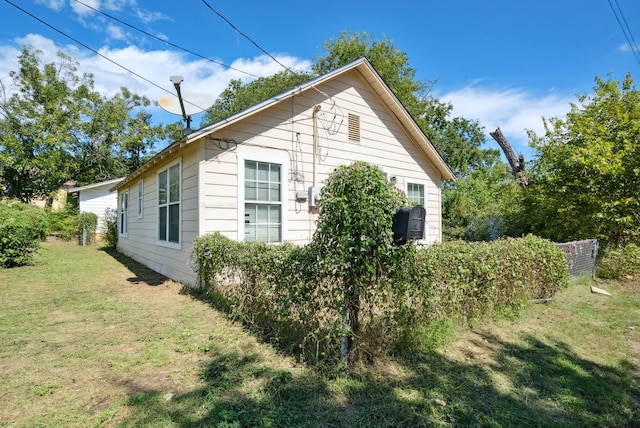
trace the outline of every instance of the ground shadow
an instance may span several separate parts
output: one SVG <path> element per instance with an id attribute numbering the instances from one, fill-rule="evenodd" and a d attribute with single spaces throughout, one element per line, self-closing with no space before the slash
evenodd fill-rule
<path id="1" fill-rule="evenodd" d="M 476 336 L 483 346 L 489 347 L 494 355 L 490 363 L 472 360 L 462 362 L 434 353 L 397 360 L 395 369 L 383 376 L 379 371 L 364 370 L 332 380 L 313 371 L 299 377 L 283 370 L 274 370 L 256 354 L 244 354 L 226 351 L 213 345 L 210 358 L 202 368 L 202 386 L 186 393 L 167 399 L 163 391 L 148 390 L 130 395 L 128 403 L 135 411 L 122 425 L 128 426 L 173 424 L 186 427 L 214 426 L 223 427 L 265 426 L 282 427 L 400 427 L 445 426 L 457 427 L 542 426 L 577 427 L 600 426 L 640 426 L 640 408 L 636 402 L 639 380 L 634 377 L 631 363 L 621 362 L 621 370 L 601 365 L 577 356 L 565 343 L 544 341 L 530 335 L 522 344 L 507 343 L 489 334 Z"/>
<path id="2" fill-rule="evenodd" d="M 170 280 L 167 277 L 158 273 L 125 255 L 121 254 L 116 249 L 105 247 L 101 249 L 111 256 L 129 270 L 134 276 L 126 279 L 128 281 L 135 284 L 145 284 L 151 286 L 159 286 Z"/>

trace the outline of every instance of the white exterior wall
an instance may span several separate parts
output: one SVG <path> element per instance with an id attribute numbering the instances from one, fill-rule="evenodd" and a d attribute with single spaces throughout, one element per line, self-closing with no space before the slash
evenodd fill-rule
<path id="1" fill-rule="evenodd" d="M 117 247 L 118 251 L 149 267 L 155 271 L 181 282 L 192 285 L 196 284 L 196 276 L 190 266 L 189 260 L 193 242 L 198 235 L 198 157 L 199 151 L 198 144 L 192 144 L 179 154 L 167 157 L 153 169 L 119 189 L 119 193 L 129 190 L 128 231 L 126 236 L 119 235 Z M 173 164 L 177 161 L 181 161 L 181 190 L 180 197 L 181 207 L 180 214 L 181 218 L 180 243 L 177 247 L 158 242 L 158 172 Z M 143 213 L 141 217 L 137 217 L 137 186 L 141 179 L 143 183 Z"/>
<path id="2" fill-rule="evenodd" d="M 300 244 L 308 243 L 312 238 L 318 214 L 316 209 L 309 209 L 308 201 L 296 201 L 295 196 L 297 191 L 307 191 L 313 185 L 321 186 L 324 179 L 338 166 L 360 160 L 376 165 L 395 177 L 398 188 L 405 191 L 407 181 L 425 185 L 426 225 L 426 243 L 442 241 L 441 218 L 440 174 L 391 111 L 359 76 L 356 70 L 330 80 L 316 89 L 308 89 L 268 108 L 248 115 L 236 122 L 225 125 L 219 130 L 189 143 L 186 147 L 169 150 L 154 159 L 155 164 L 138 177 L 130 179 L 118 192 L 129 191 L 128 235 L 119 237 L 118 250 L 158 272 L 186 284 L 195 285 L 197 278 L 190 265 L 190 255 L 193 241 L 199 236 L 218 231 L 232 239 L 241 240 L 243 201 L 239 197 L 239 173 L 244 157 L 267 161 L 283 159 L 285 163 L 287 195 L 284 235 L 286 240 Z M 181 238 L 179 246 L 168 246 L 158 242 L 158 173 L 178 160 L 181 162 Z M 360 143 L 348 140 L 348 112 L 360 116 Z M 313 140 L 313 108 L 319 104 L 320 110 L 317 118 L 318 150 L 314 181 Z M 141 180 L 144 188 L 143 216 L 137 217 L 137 186 Z"/>
<path id="3" fill-rule="evenodd" d="M 114 185 L 107 186 L 83 190 L 79 192 L 79 208 L 81 212 L 90 212 L 98 215 L 97 233 L 106 233 L 106 227 L 104 223 L 105 212 L 107 208 L 115 209 L 117 208 L 118 198 L 116 191 L 110 192 L 108 189 Z"/>
<path id="4" fill-rule="evenodd" d="M 320 86 L 319 91 L 311 90 L 278 105 L 225 128 L 223 133 L 213 137 L 222 140 L 235 140 L 236 145 L 225 141 L 207 140 L 201 180 L 203 195 L 200 229 L 204 235 L 218 231 L 233 239 L 239 239 L 238 200 L 238 172 L 242 165 L 239 159 L 245 156 L 270 159 L 283 158 L 288 160 L 288 203 L 286 240 L 301 244 L 308 243 L 312 237 L 318 212 L 309 208 L 308 201 L 295 201 L 296 191 L 307 191 L 313 184 L 313 123 L 312 112 L 315 105 L 321 105 L 318 120 L 318 136 L 319 160 L 316 165 L 316 183 L 319 187 L 336 166 L 361 160 L 378 166 L 396 177 L 398 188 L 404 191 L 408 181 L 425 184 L 425 202 L 427 214 L 425 237 L 427 244 L 442 240 L 441 227 L 440 175 L 402 129 L 386 108 L 361 80 L 350 74 L 344 78 L 332 80 L 330 86 Z M 348 141 L 347 113 L 353 113 L 360 117 L 360 143 Z M 330 94 L 335 107 L 331 103 L 320 91 Z M 334 112 L 338 112 L 337 119 L 333 121 Z"/>

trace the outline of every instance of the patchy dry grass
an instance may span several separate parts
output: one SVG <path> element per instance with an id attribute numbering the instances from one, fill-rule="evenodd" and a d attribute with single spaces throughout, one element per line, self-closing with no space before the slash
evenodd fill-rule
<path id="1" fill-rule="evenodd" d="M 611 298 L 590 294 L 588 284 L 573 284 L 551 303 L 530 306 L 523 317 L 515 321 L 490 321 L 462 334 L 453 342 L 433 353 L 405 358 L 379 359 L 372 365 L 360 367 L 351 375 L 329 380 L 262 343 L 204 303 L 182 294 L 180 286 L 121 256 L 67 243 L 46 243 L 33 266 L 0 271 L 0 426 L 23 427 L 48 426 L 275 426 L 640 426 L 640 280 L 597 283 L 614 294 Z"/>

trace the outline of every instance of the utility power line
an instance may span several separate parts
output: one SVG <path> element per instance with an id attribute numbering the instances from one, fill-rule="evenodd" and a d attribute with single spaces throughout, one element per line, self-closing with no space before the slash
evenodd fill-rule
<path id="1" fill-rule="evenodd" d="M 210 5 L 206 0 L 201 0 L 208 8 L 222 19 L 237 32 L 250 42 L 257 48 L 286 70 L 294 74 L 298 74 L 285 65 L 278 61 L 274 56 L 264 49 L 248 36 L 239 29 L 224 16 Z"/>
<path id="2" fill-rule="evenodd" d="M 111 15 L 87 4 L 79 0 L 74 0 L 75 2 L 80 4 L 119 23 L 135 30 L 166 44 L 203 59 L 224 67 L 228 69 L 236 71 L 255 78 L 260 78 L 258 76 L 223 63 L 204 56 L 200 54 L 161 38 Z"/>
<path id="3" fill-rule="evenodd" d="M 5 2 L 58 33 L 69 39 L 100 57 L 121 68 L 131 74 L 159 89 L 171 95 L 175 95 L 174 92 L 158 84 L 108 57 L 84 43 L 38 17 L 9 0 L 5 0 Z M 201 106 L 197 106 L 191 102 L 184 100 L 188 103 L 204 110 Z"/>
<path id="4" fill-rule="evenodd" d="M 635 58 L 640 66 L 640 51 L 626 20 L 623 13 L 617 0 L 613 0 L 615 7 L 612 2 L 612 0 L 608 0 L 611 9 L 622 31 L 633 54 Z"/>

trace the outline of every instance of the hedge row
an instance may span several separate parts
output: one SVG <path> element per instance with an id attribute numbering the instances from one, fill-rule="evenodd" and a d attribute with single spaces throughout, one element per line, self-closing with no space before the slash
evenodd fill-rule
<path id="1" fill-rule="evenodd" d="M 549 241 L 533 237 L 482 243 L 450 243 L 406 251 L 400 266 L 388 267 L 389 274 L 373 287 L 377 290 L 361 302 L 361 326 L 358 344 L 362 354 L 369 355 L 411 347 L 416 333 L 445 320 L 460 326 L 471 324 L 487 316 L 514 316 L 533 298 L 546 298 L 567 284 L 567 264 L 565 255 Z M 270 246 L 259 243 L 239 243 L 216 233 L 196 240 L 192 255 L 192 262 L 200 277 L 202 289 L 216 305 L 264 336 L 311 362 L 337 361 L 340 338 L 343 334 L 343 308 L 336 304 L 345 293 L 345 284 L 318 267 L 323 263 L 321 254 L 314 254 L 312 246 L 301 247 L 292 245 Z"/>

